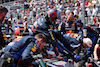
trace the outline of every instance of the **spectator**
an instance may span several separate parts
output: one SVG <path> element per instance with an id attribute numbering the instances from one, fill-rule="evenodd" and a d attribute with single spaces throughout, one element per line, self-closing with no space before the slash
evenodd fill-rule
<path id="1" fill-rule="evenodd" d="M 79 12 L 79 19 L 83 20 L 82 19 L 82 9 L 80 7 Z"/>
<path id="2" fill-rule="evenodd" d="M 67 17 L 70 11 L 70 7 L 67 7 L 66 14 Z"/>
<path id="3" fill-rule="evenodd" d="M 36 9 L 34 5 L 33 7 L 33 11 L 36 11 Z"/>
<path id="4" fill-rule="evenodd" d="M 5 24 L 5 31 L 1 33 L 8 34 L 9 34 L 9 22 L 7 18 L 5 18 L 2 23 L 4 26 Z"/>
<path id="5" fill-rule="evenodd" d="M 59 7 L 59 8 L 62 12 L 64 9 L 64 4 L 62 0 L 61 3 Z"/>
<path id="6" fill-rule="evenodd" d="M 17 25 L 16 21 L 14 20 L 16 19 L 13 19 L 12 24 L 12 30 L 15 31 L 15 25 Z"/>
<path id="7" fill-rule="evenodd" d="M 51 3 L 52 6 L 54 3 L 54 1 L 52 0 Z"/>
<path id="8" fill-rule="evenodd" d="M 32 19 L 33 15 L 33 12 L 30 8 L 29 18 Z"/>
<path id="9" fill-rule="evenodd" d="M 88 6 L 92 7 L 90 6 L 92 6 L 92 2 L 90 1 L 88 4 Z"/>
<path id="10" fill-rule="evenodd" d="M 12 22 L 11 18 L 10 17 L 7 22 L 8 28 L 8 34 L 11 34 L 10 31 L 13 32 L 12 27 L 11 29 L 12 25 L 11 21 Z"/>
<path id="11" fill-rule="evenodd" d="M 85 6 L 88 6 L 89 1 L 85 1 Z"/>
<path id="12" fill-rule="evenodd" d="M 80 7 L 80 2 L 77 2 L 77 7 Z"/>
<path id="13" fill-rule="evenodd" d="M 90 24 L 90 20 L 89 22 L 88 18 L 89 20 L 92 14 L 92 11 L 89 5 L 86 9 L 87 14 L 86 15 L 88 19 L 87 18 L 87 23 Z"/>
<path id="14" fill-rule="evenodd" d="M 37 11 L 36 13 L 36 19 L 40 18 L 39 17 L 39 13 Z"/>
<path id="15" fill-rule="evenodd" d="M 8 11 L 7 8 L 3 7 L 5 6 L 0 6 L 0 46 L 2 46 L 2 47 L 6 45 L 6 42 L 4 40 L 3 35 L 1 30 L 2 22 L 4 19 Z"/>
<path id="16" fill-rule="evenodd" d="M 95 5 L 97 4 L 97 0 L 92 0 L 92 4 Z"/>
<path id="17" fill-rule="evenodd" d="M 89 18 L 92 14 L 92 12 L 89 5 L 86 9 L 88 17 L 89 15 Z"/>
<path id="18" fill-rule="evenodd" d="M 98 24 L 100 29 L 100 17 L 97 18 L 97 22 Z"/>
<path id="19" fill-rule="evenodd" d="M 76 7 L 74 11 L 72 12 L 74 12 L 74 16 L 77 15 L 78 15 L 78 7 Z"/>
<path id="20" fill-rule="evenodd" d="M 93 16 L 97 16 L 97 14 L 98 8 L 97 10 L 96 5 L 94 5 L 92 12 L 93 10 L 92 15 Z"/>
<path id="21" fill-rule="evenodd" d="M 96 16 L 94 16 L 93 19 L 95 26 L 96 24 Z"/>
<path id="22" fill-rule="evenodd" d="M 18 22 L 18 24 L 23 24 L 22 20 L 19 19 Z"/>
<path id="23" fill-rule="evenodd" d="M 83 3 L 81 1 L 80 3 L 80 7 L 83 7 Z"/>
<path id="24" fill-rule="evenodd" d="M 28 26 L 27 17 L 26 15 L 24 18 L 24 24 L 23 22 L 24 26 L 24 30 L 23 33 L 28 32 L 30 32 L 28 30 Z"/>
<path id="25" fill-rule="evenodd" d="M 100 0 L 98 0 L 99 6 L 100 4 Z"/>
<path id="26" fill-rule="evenodd" d="M 20 13 L 20 9 L 17 9 L 17 13 L 19 14 Z"/>

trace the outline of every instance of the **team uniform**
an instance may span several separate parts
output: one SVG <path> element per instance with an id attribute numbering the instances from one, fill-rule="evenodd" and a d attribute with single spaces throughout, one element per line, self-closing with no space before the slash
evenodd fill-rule
<path id="1" fill-rule="evenodd" d="M 15 66 L 17 63 L 16 63 L 18 60 L 18 63 L 19 63 L 18 59 L 19 60 L 20 57 L 22 60 L 22 65 L 23 63 L 24 67 L 28 67 L 28 65 L 31 65 L 32 61 L 33 60 L 31 55 L 31 51 L 35 53 L 39 46 L 39 43 L 38 45 L 36 41 L 38 41 L 32 36 L 26 36 L 22 38 L 18 41 L 14 41 L 8 44 L 9 45 L 5 48 L 4 53 L 2 56 L 1 63 L 1 67 L 3 66 L 4 67 L 8 67 Z M 28 61 L 28 63 L 25 62 Z M 14 62 L 15 64 L 13 64 Z"/>
<path id="2" fill-rule="evenodd" d="M 75 61 L 78 61 L 83 59 L 87 59 L 87 57 L 91 55 L 92 52 L 93 52 L 92 50 L 93 50 L 93 46 L 91 48 L 88 48 L 88 49 L 85 55 L 81 57 L 80 56 L 75 56 L 75 54 L 73 54 L 74 50 L 75 49 L 79 47 L 83 44 L 83 38 L 85 38 L 82 35 L 79 34 L 75 34 L 75 33 L 67 33 L 67 34 L 61 35 L 60 33 L 57 32 L 54 32 L 54 35 L 55 35 L 56 39 L 58 39 L 63 44 L 63 47 L 58 47 L 59 52 L 64 53 L 65 51 L 68 51 L 66 53 L 68 53 L 67 57 L 68 56 L 74 59 Z M 92 41 L 94 46 L 94 42 L 96 41 L 96 39 L 94 39 L 92 37 L 90 38 Z M 94 33 L 94 38 L 96 37 Z M 90 37 L 91 35 L 88 34 Z M 65 47 L 63 48 L 63 47 Z M 89 32 L 88 33 L 89 33 Z M 95 33 L 95 32 L 94 32 Z M 75 56 L 75 57 L 74 56 Z"/>
<path id="3" fill-rule="evenodd" d="M 49 35 L 48 31 L 49 27 L 45 22 L 46 22 L 44 17 L 40 17 L 37 21 L 36 20 L 32 27 L 33 35 L 34 35 L 38 33 L 42 33 L 46 35 L 46 36 L 50 36 Z"/>
<path id="4" fill-rule="evenodd" d="M 84 24 L 82 28 L 80 28 L 80 30 L 82 33 L 82 37 L 85 38 L 87 37 L 91 39 L 93 43 L 92 42 L 92 47 L 89 47 L 87 53 L 85 54 L 89 55 L 87 54 L 91 54 L 91 52 L 93 52 L 94 47 L 96 44 L 99 37 L 99 34 L 94 30 L 90 27 L 85 25 Z"/>
<path id="5" fill-rule="evenodd" d="M 70 27 L 68 23 L 70 22 L 61 22 L 58 27 L 58 31 L 63 32 L 63 34 L 68 33 L 65 31 L 70 31 L 70 30 L 75 32 L 76 33 L 77 32 L 76 23 L 72 22 L 70 23 L 71 25 Z"/>
<path id="6" fill-rule="evenodd" d="M 53 40 L 52 40 L 50 32 L 50 28 L 51 29 L 53 30 L 54 28 L 56 19 L 60 19 L 61 17 L 61 16 L 60 12 L 56 9 L 52 9 L 48 11 L 46 16 L 45 17 L 41 17 L 35 21 L 35 22 L 32 27 L 33 35 L 36 35 L 38 33 L 42 33 L 46 35 L 47 37 L 47 41 L 52 44 L 53 44 L 54 50 L 56 46 L 57 48 L 57 42 Z M 57 54 L 57 53 L 56 52 L 56 54 Z"/>

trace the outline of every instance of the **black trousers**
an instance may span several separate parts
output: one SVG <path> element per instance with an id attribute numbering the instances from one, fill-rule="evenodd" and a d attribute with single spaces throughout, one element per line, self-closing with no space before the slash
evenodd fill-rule
<path id="1" fill-rule="evenodd" d="M 32 60 L 34 59 L 30 58 L 29 59 L 23 60 L 22 61 L 22 66 L 25 67 L 32 66 Z"/>

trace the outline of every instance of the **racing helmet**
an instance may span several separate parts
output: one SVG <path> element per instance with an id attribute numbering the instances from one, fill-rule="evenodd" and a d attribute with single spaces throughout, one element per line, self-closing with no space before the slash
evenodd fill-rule
<path id="1" fill-rule="evenodd" d="M 51 22 L 55 22 L 57 18 L 58 19 L 61 19 L 61 12 L 55 8 L 56 9 L 52 9 L 47 12 L 47 15 L 49 19 Z"/>

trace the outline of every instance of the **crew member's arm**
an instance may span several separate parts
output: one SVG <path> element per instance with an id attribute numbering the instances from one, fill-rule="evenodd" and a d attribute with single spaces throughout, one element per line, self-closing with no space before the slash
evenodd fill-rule
<path id="1" fill-rule="evenodd" d="M 96 44 L 93 52 L 94 58 L 94 60 L 98 61 L 96 60 L 98 60 L 97 51 L 97 50 L 99 46 L 99 44 Z"/>

